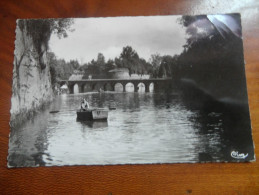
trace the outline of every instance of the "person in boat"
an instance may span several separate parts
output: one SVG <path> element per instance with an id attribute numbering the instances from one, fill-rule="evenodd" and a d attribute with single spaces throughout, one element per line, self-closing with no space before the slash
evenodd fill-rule
<path id="1" fill-rule="evenodd" d="M 85 111 L 89 109 L 90 108 L 89 104 L 86 100 L 85 98 L 84 98 L 81 103 L 81 110 Z"/>
<path id="2" fill-rule="evenodd" d="M 99 90 L 99 93 L 103 93 L 104 91 L 101 87 Z"/>

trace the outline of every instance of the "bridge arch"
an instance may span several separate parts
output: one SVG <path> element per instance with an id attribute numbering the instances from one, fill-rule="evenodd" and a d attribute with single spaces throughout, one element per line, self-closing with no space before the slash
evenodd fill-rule
<path id="1" fill-rule="evenodd" d="M 122 83 L 118 82 L 119 83 L 115 83 L 113 89 L 114 87 L 114 91 L 117 92 L 124 92 L 125 91 L 125 87 Z"/>
<path id="2" fill-rule="evenodd" d="M 150 82 L 152 83 L 149 83 L 148 88 L 149 86 L 149 92 L 153 93 L 154 91 L 155 86 L 154 82 Z"/>
<path id="3" fill-rule="evenodd" d="M 127 82 L 125 85 L 125 92 L 134 92 L 135 90 L 135 85 L 131 82 Z"/>
<path id="4" fill-rule="evenodd" d="M 82 92 L 91 92 L 92 90 L 92 85 L 88 83 L 84 83 L 86 84 L 82 85 Z"/>
<path id="5" fill-rule="evenodd" d="M 114 91 L 114 88 L 111 83 L 107 82 L 109 83 L 105 83 L 103 86 L 104 91 Z"/>
<path id="6" fill-rule="evenodd" d="M 139 82 L 141 83 L 138 83 L 136 92 L 143 93 L 144 93 L 146 88 L 146 84 L 142 83 L 144 82 Z"/>
<path id="7" fill-rule="evenodd" d="M 73 86 L 73 94 L 77 94 L 80 93 L 80 87 L 76 82 Z"/>
<path id="8" fill-rule="evenodd" d="M 99 91 L 100 89 L 104 90 L 104 88 L 103 83 L 95 82 L 97 83 L 93 83 L 92 87 L 92 91 Z"/>

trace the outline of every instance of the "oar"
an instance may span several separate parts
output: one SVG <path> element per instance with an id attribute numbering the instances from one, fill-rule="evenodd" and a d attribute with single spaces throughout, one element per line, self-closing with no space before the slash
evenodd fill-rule
<path id="1" fill-rule="evenodd" d="M 54 110 L 52 111 L 48 112 L 52 114 L 60 112 L 59 110 Z M 100 108 L 89 108 L 91 109 L 87 109 L 90 111 L 98 110 Z M 116 107 L 111 107 L 113 108 L 109 108 L 109 110 L 116 110 Z M 73 109 L 74 110 L 60 110 L 63 111 L 77 111 Z"/>
<path id="2" fill-rule="evenodd" d="M 51 111 L 48 113 L 58 113 L 60 111 L 55 110 L 57 111 Z"/>
<path id="3" fill-rule="evenodd" d="M 55 110 L 48 112 L 51 113 L 51 114 L 61 112 L 58 110 Z M 63 110 L 66 111 L 77 111 L 75 110 Z"/>

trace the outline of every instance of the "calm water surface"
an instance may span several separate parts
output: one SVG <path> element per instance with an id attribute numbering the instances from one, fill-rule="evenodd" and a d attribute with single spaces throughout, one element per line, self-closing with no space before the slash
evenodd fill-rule
<path id="1" fill-rule="evenodd" d="M 224 148 L 224 144 L 220 135 L 222 131 L 222 114 L 212 111 L 208 113 L 206 121 L 199 122 L 199 118 L 204 116 L 197 110 L 188 110 L 178 94 L 130 93 L 92 93 L 88 94 L 63 95 L 58 96 L 50 106 L 42 112 L 38 113 L 34 119 L 27 122 L 18 129 L 12 129 L 11 133 L 9 149 L 9 166 L 42 166 L 65 165 L 119 164 L 160 163 L 193 162 L 199 161 L 202 154 L 210 153 L 213 157 L 213 160 L 221 159 L 222 155 L 220 151 Z M 80 122 L 76 120 L 76 111 L 80 106 L 80 101 L 83 97 L 87 99 L 92 107 L 98 107 L 107 108 L 110 106 L 115 106 L 117 110 L 109 110 L 108 122 Z M 49 112 L 55 110 L 60 111 L 51 115 Z M 200 131 L 206 127 L 206 134 Z"/>

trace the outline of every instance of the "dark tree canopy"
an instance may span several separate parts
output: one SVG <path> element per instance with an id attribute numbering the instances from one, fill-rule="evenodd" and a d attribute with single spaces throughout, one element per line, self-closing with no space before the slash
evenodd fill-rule
<path id="1" fill-rule="evenodd" d="M 18 20 L 18 25 L 22 31 L 25 27 L 27 32 L 31 37 L 32 37 L 34 45 L 38 51 L 41 51 L 41 45 L 44 45 L 47 50 L 48 48 L 48 42 L 52 33 L 53 33 L 57 34 L 59 38 L 63 37 L 67 37 L 67 30 L 71 30 L 70 28 L 73 23 L 73 21 L 74 20 L 66 18 L 68 19 L 34 19 Z"/>
<path id="2" fill-rule="evenodd" d="M 163 56 L 162 59 L 161 63 L 159 68 L 158 77 L 172 77 L 179 76 L 175 74 L 176 72 L 177 67 L 178 69 L 177 64 L 178 66 L 177 61 L 177 57 L 179 56 L 175 56 L 173 57 L 169 55 L 165 55 L 167 56 Z"/>
<path id="3" fill-rule="evenodd" d="M 151 73 L 152 69 L 152 66 L 144 59 L 139 57 L 138 53 L 130 46 L 125 46 L 127 47 L 123 47 L 122 51 L 119 58 L 115 58 L 115 64 L 116 64 L 118 68 L 125 68 L 129 69 L 129 74 L 146 74 Z"/>
<path id="4" fill-rule="evenodd" d="M 227 94 L 231 93 L 241 97 L 240 91 L 245 90 L 245 84 L 244 65 L 243 52 L 242 39 L 234 34 L 224 23 L 216 20 L 217 23 L 213 23 L 207 16 L 183 16 L 180 22 L 186 27 L 186 32 L 189 36 L 186 41 L 186 44 L 183 51 L 178 60 L 180 78 L 187 78 L 192 80 L 199 85 L 201 85 L 208 90 L 218 90 Z M 236 14 L 231 15 L 234 22 L 241 27 L 240 19 L 240 15 Z M 231 90 L 228 88 L 224 88 L 224 86 L 232 86 Z"/>
<path id="5" fill-rule="evenodd" d="M 67 37 L 67 31 L 72 29 L 70 29 L 70 28 L 73 23 L 73 19 L 25 19 L 21 20 L 22 19 L 18 20 L 18 25 L 22 32 L 25 28 L 26 29 L 26 33 L 32 38 L 34 47 L 39 55 L 40 64 L 42 69 L 46 68 L 44 63 L 43 65 L 41 58 L 45 50 L 46 51 L 47 51 L 49 47 L 48 43 L 52 33 L 53 33 L 57 34 L 59 38 L 63 37 Z"/>
<path id="6" fill-rule="evenodd" d="M 70 63 L 73 68 L 74 69 L 78 69 L 80 66 L 79 62 L 76 60 L 70 60 L 69 65 Z"/>
<path id="7" fill-rule="evenodd" d="M 63 59 L 57 59 L 54 53 L 52 52 L 48 52 L 48 61 L 49 59 L 51 77 L 52 85 L 53 85 L 59 80 L 68 80 L 70 76 L 74 73 L 74 71 L 79 69 L 80 66 L 78 61 L 76 60 L 71 60 L 68 62 L 67 62 Z"/>
<path id="8" fill-rule="evenodd" d="M 130 60 L 134 59 L 138 59 L 139 57 L 136 51 L 134 49 L 133 50 L 131 46 L 125 46 L 127 47 L 123 47 L 122 53 L 120 54 L 120 58 Z"/>

